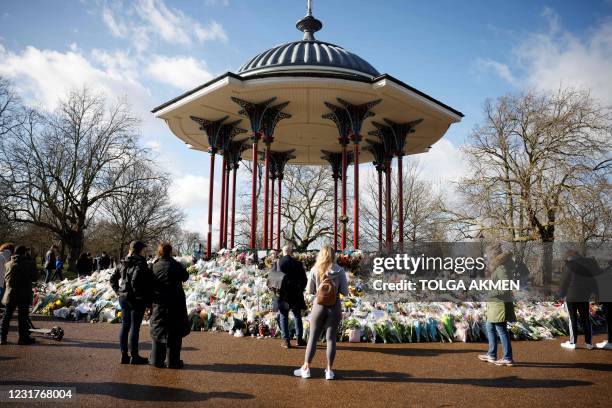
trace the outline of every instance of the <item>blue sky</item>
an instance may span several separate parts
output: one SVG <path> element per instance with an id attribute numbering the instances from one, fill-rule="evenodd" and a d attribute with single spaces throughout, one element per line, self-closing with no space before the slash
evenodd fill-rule
<path id="1" fill-rule="evenodd" d="M 305 14 L 305 0 L 263 1 L 227 0 L 173 1 L 168 0 L 106 1 L 5 1 L 0 2 L 0 75 L 11 78 L 26 102 L 51 107 L 68 88 L 85 84 L 102 89 L 113 97 L 126 97 L 142 120 L 142 142 L 158 152 L 161 165 L 172 172 L 175 182 L 175 201 L 188 211 L 188 228 L 204 231 L 204 213 L 207 194 L 208 158 L 206 154 L 190 151 L 174 138 L 164 124 L 147 113 L 150 109 L 190 88 L 227 71 L 235 71 L 250 57 L 276 44 L 301 38 L 294 23 Z M 463 122 L 451 128 L 444 141 L 435 146 L 429 156 L 420 158 L 425 176 L 436 180 L 449 181 L 466 171 L 458 147 L 465 143 L 470 130 L 481 118 L 481 108 L 485 99 L 531 87 L 538 89 L 553 89 L 561 85 L 586 87 L 604 102 L 612 104 L 612 87 L 609 78 L 612 67 L 612 1 L 437 1 L 433 2 L 397 1 L 313 0 L 314 15 L 325 23 L 317 38 L 340 45 L 366 59 L 380 71 L 388 73 L 465 113 Z"/>

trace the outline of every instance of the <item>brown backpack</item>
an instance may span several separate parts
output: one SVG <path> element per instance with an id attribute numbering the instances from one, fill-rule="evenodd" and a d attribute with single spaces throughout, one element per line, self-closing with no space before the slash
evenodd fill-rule
<path id="1" fill-rule="evenodd" d="M 317 290 L 316 296 L 316 300 L 319 305 L 326 306 L 333 306 L 336 304 L 338 291 L 333 279 L 326 277 L 319 286 Z"/>

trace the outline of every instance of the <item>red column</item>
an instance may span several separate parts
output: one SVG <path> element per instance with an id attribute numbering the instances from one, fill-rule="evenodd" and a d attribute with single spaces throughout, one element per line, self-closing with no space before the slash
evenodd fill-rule
<path id="1" fill-rule="evenodd" d="M 353 238 L 353 245 L 354 249 L 359 249 L 359 142 L 360 136 L 355 134 L 354 139 L 354 147 L 353 145 L 354 153 L 354 179 L 353 218 L 354 225 Z"/>
<path id="2" fill-rule="evenodd" d="M 385 193 L 386 197 L 386 215 L 385 219 L 386 221 L 386 243 L 389 250 L 391 249 L 392 241 L 392 235 L 391 196 L 391 160 L 387 159 L 385 163 L 386 181 L 386 189 Z"/>
<path id="3" fill-rule="evenodd" d="M 276 225 L 277 231 L 277 246 L 276 244 L 277 250 L 280 250 L 281 238 L 280 225 L 281 227 L 281 208 L 282 186 L 282 177 L 278 177 L 278 193 L 277 214 L 277 227 Z"/>
<path id="4" fill-rule="evenodd" d="M 270 217 L 269 238 L 268 248 L 272 249 L 274 248 L 274 213 L 275 209 L 274 208 L 275 198 L 274 193 L 275 195 L 275 179 L 273 178 L 271 180 L 270 206 Z"/>
<path id="5" fill-rule="evenodd" d="M 231 168 L 227 162 L 228 166 L 226 170 L 226 186 L 224 208 L 224 214 L 223 219 L 224 223 L 223 228 L 223 248 L 227 248 L 228 241 L 227 239 L 228 235 L 229 203 L 230 179 Z"/>
<path id="6" fill-rule="evenodd" d="M 347 222 L 346 217 L 347 203 L 346 191 L 347 167 L 347 148 L 345 142 L 342 145 L 342 189 L 341 193 L 342 205 L 342 227 L 341 246 L 341 250 L 344 251 L 346 247 L 346 228 Z"/>
<path id="7" fill-rule="evenodd" d="M 264 173 L 264 209 L 263 232 L 263 237 L 262 248 L 265 249 L 268 247 L 268 222 L 269 200 L 269 164 L 270 142 L 269 137 L 263 140 L 265 144 L 264 163 L 265 168 Z"/>
<path id="8" fill-rule="evenodd" d="M 236 204 L 236 182 L 238 167 L 235 166 L 233 170 L 232 203 L 232 210 L 231 208 L 232 215 L 231 232 L 230 237 L 231 243 L 230 247 L 233 249 L 235 245 L 235 232 L 236 210 L 235 212 Z"/>
<path id="9" fill-rule="evenodd" d="M 206 255 L 208 259 L 211 255 L 212 245 L 212 229 L 213 207 L 213 197 L 214 189 L 213 190 L 214 183 L 214 171 L 215 153 L 213 150 L 211 153 L 210 165 L 209 184 L 209 194 L 208 217 L 207 245 L 206 251 Z"/>
<path id="10" fill-rule="evenodd" d="M 334 209 L 333 224 L 334 246 L 334 251 L 337 251 L 338 247 L 338 176 L 334 177 Z"/>
<path id="11" fill-rule="evenodd" d="M 403 158 L 401 154 L 398 154 L 398 197 L 399 201 L 398 208 L 399 237 L 400 250 L 403 249 L 404 233 L 404 221 L 403 198 Z"/>
<path id="12" fill-rule="evenodd" d="M 219 234 L 219 249 L 223 249 L 223 241 L 224 217 L 225 212 L 224 209 L 225 205 L 226 181 L 226 161 L 225 154 L 223 154 L 222 167 L 222 185 L 221 196 L 220 211 Z"/>
<path id="13" fill-rule="evenodd" d="M 252 150 L 253 148 L 252 157 L 252 197 L 251 220 L 251 228 L 250 245 L 250 249 L 252 250 L 256 249 L 257 221 L 257 175 L 258 145 L 259 135 L 254 133 L 253 139 Z"/>
<path id="14" fill-rule="evenodd" d="M 382 210 L 383 206 L 383 197 L 382 174 L 382 170 L 378 164 L 377 168 L 378 178 L 378 233 L 379 249 L 382 249 L 383 235 L 383 222 L 382 224 L 383 214 Z"/>

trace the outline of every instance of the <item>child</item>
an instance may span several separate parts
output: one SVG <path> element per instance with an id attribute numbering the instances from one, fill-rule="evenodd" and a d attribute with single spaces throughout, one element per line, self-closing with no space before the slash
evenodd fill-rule
<path id="1" fill-rule="evenodd" d="M 58 277 L 60 281 L 63 280 L 62 271 L 63 267 L 63 263 L 64 264 L 62 259 L 61 256 L 58 255 L 56 259 L 55 268 L 55 277 Z"/>

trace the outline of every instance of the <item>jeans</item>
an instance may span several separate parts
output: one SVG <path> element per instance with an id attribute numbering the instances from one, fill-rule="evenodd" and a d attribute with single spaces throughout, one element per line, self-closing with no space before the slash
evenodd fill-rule
<path id="1" fill-rule="evenodd" d="M 22 304 L 10 303 L 6 305 L 0 328 L 0 339 L 6 340 L 9 329 L 10 322 L 16 308 L 18 311 L 18 321 L 19 339 L 24 340 L 30 337 L 28 320 L 29 312 L 29 303 Z"/>
<path id="2" fill-rule="evenodd" d="M 119 301 L 122 311 L 122 321 L 119 338 L 120 342 L 120 348 L 122 353 L 127 353 L 129 350 L 132 356 L 138 356 L 139 333 L 146 306 L 142 301 L 129 301 L 123 297 L 119 297 Z M 129 349 L 128 348 L 128 337 L 129 339 Z"/>
<path id="3" fill-rule="evenodd" d="M 497 359 L 497 337 L 498 335 L 504 350 L 504 359 L 509 360 L 513 360 L 512 354 L 512 350 L 510 338 L 507 329 L 507 322 L 496 323 L 486 322 L 486 328 L 489 347 L 488 351 L 488 355 L 496 359 Z"/>
<path id="4" fill-rule="evenodd" d="M 291 310 L 293 314 L 296 330 L 296 336 L 298 340 L 303 338 L 303 326 L 302 322 L 301 309 L 297 308 L 290 309 L 288 302 L 280 302 L 279 307 L 279 324 L 283 338 L 283 339 L 288 340 L 290 339 L 289 320 L 289 311 Z"/>
<path id="5" fill-rule="evenodd" d="M 46 271 L 45 283 L 49 283 L 52 280 L 56 280 L 54 279 L 59 278 L 60 281 L 63 280 L 62 271 L 61 269 L 56 270 L 54 269 L 48 269 L 44 270 Z"/>
<path id="6" fill-rule="evenodd" d="M 45 279 L 45 283 L 49 283 L 52 280 L 54 269 L 50 268 L 46 268 L 48 269 L 45 269 L 46 274 Z"/>

